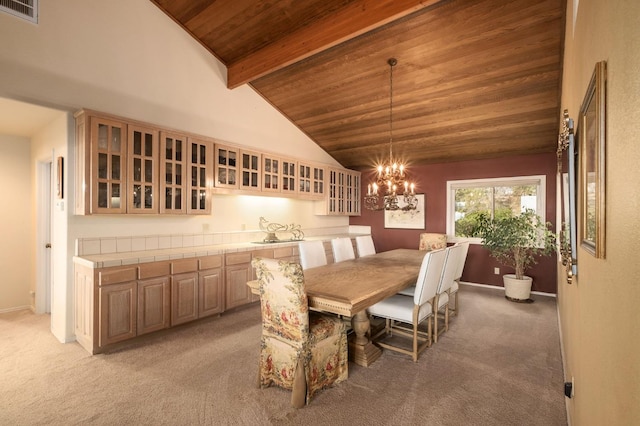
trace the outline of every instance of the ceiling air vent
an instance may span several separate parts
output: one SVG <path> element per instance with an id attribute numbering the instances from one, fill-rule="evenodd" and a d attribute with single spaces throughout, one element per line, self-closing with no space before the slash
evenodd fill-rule
<path id="1" fill-rule="evenodd" d="M 0 11 L 22 18 L 34 23 L 38 23 L 38 0 L 0 0 Z"/>

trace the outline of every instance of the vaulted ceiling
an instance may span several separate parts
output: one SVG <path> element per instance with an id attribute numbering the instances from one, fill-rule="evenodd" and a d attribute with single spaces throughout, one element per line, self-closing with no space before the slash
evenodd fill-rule
<path id="1" fill-rule="evenodd" d="M 227 86 L 231 89 L 247 83 L 346 168 L 367 168 L 389 155 L 391 134 L 394 156 L 407 159 L 412 165 L 555 151 L 558 133 L 566 0 L 151 0 L 228 67 Z M 391 109 L 390 73 L 389 58 L 397 58 L 397 64 L 393 69 L 393 101 Z"/>

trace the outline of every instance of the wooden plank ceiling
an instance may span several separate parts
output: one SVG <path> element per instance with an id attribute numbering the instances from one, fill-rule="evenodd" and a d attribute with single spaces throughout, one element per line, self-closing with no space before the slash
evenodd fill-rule
<path id="1" fill-rule="evenodd" d="M 392 128 L 394 155 L 412 165 L 555 151 L 560 119 L 560 98 L 566 0 L 155 0 L 151 0 L 227 66 L 229 89 L 247 83 L 346 168 L 366 169 L 389 156 L 390 136 Z M 393 71 L 393 124 L 390 123 L 390 68 L 387 62 L 392 57 L 398 59 Z"/>

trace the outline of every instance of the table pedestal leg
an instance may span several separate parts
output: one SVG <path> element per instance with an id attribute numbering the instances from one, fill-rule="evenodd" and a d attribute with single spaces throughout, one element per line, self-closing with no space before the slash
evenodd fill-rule
<path id="1" fill-rule="evenodd" d="M 349 356 L 352 361 L 359 365 L 367 367 L 380 357 L 381 353 L 381 349 L 373 344 L 366 336 L 370 326 L 370 322 L 367 314 L 365 310 L 359 312 L 352 317 L 352 327 L 355 332 L 356 337 L 353 341 L 349 343 Z"/>

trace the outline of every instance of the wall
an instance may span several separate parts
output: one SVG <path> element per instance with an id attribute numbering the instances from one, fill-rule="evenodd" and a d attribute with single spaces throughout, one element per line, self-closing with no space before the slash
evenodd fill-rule
<path id="1" fill-rule="evenodd" d="M 87 108 L 194 133 L 253 148 L 283 154 L 296 153 L 296 157 L 331 165 L 338 163 L 272 107 L 247 85 L 231 90 L 226 89 L 226 68 L 197 42 L 148 0 L 85 0 L 58 0 L 54 2 L 40 2 L 39 24 L 35 25 L 5 14 L 0 14 L 0 39 L 12 41 L 0 44 L 0 96 L 45 106 L 70 113 Z M 180 218 L 147 216 L 135 217 L 75 216 L 70 214 L 67 207 L 73 205 L 73 132 L 58 127 L 57 134 L 48 134 L 52 140 L 67 140 L 65 156 L 66 191 L 65 210 L 60 212 L 67 217 L 66 239 L 66 246 L 55 245 L 53 255 L 66 270 L 56 279 L 64 279 L 64 283 L 54 283 L 58 290 L 53 311 L 64 311 L 64 322 L 53 331 L 60 341 L 73 339 L 71 254 L 77 237 L 191 233 L 204 231 L 256 229 L 260 215 L 268 215 L 267 220 L 284 223 L 298 222 L 304 227 L 316 228 L 348 225 L 348 219 L 313 215 L 313 202 L 263 198 L 246 208 L 237 197 L 214 196 L 212 215 Z M 33 269 L 35 254 L 33 249 L 23 259 Z M 36 217 L 30 206 L 20 214 Z M 28 288 L 36 287 L 32 275 Z"/>
<path id="2" fill-rule="evenodd" d="M 2 184 L 2 193 L 5 200 L 1 220 L 0 234 L 4 243 L 0 245 L 0 271 L 2 271 L 2 282 L 0 286 L 0 312 L 12 310 L 28 308 L 31 304 L 29 292 L 30 284 L 29 277 L 33 268 L 31 256 L 31 243 L 33 235 L 31 222 L 25 218 L 25 212 L 31 211 L 32 207 L 31 193 L 30 156 L 31 143 L 28 138 L 0 134 L 0 180 Z"/>
<path id="3" fill-rule="evenodd" d="M 410 230 L 384 229 L 384 213 L 364 210 L 362 216 L 351 218 L 350 223 L 354 225 L 370 225 L 377 250 L 384 251 L 396 248 L 417 248 L 420 233 L 425 232 L 446 233 L 446 189 L 447 181 L 456 180 L 536 175 L 546 175 L 546 220 L 555 225 L 556 169 L 557 165 L 555 152 L 542 154 L 511 157 L 507 159 L 491 159 L 435 164 L 410 168 L 411 178 L 416 181 L 418 193 L 424 193 L 426 204 L 426 226 L 424 230 Z M 501 267 L 501 274 L 514 272 L 497 263 L 481 245 L 471 244 L 462 279 L 471 282 L 498 286 L 502 286 L 502 275 L 494 275 L 494 267 Z M 556 294 L 556 266 L 555 257 L 551 256 L 543 259 L 527 273 L 534 278 L 532 290 Z M 362 191 L 366 193 L 367 185 L 373 178 L 373 173 L 363 170 Z"/>
<path id="4" fill-rule="evenodd" d="M 564 351 L 566 380 L 575 379 L 575 395 L 568 403 L 570 417 L 574 425 L 623 425 L 640 424 L 640 340 L 637 333 L 640 328 L 640 266 L 637 247 L 640 239 L 640 224 L 637 219 L 640 206 L 640 171 L 636 165 L 640 152 L 640 121 L 638 117 L 640 106 L 640 4 L 635 0 L 602 0 L 580 1 L 574 26 L 573 17 L 576 0 L 568 0 L 562 101 L 562 108 L 568 109 L 570 116 L 576 119 L 596 62 L 607 60 L 606 152 L 606 259 L 596 259 L 578 246 L 577 257 L 578 273 L 571 285 L 566 284 L 563 277 L 559 278 L 558 300 Z"/>

